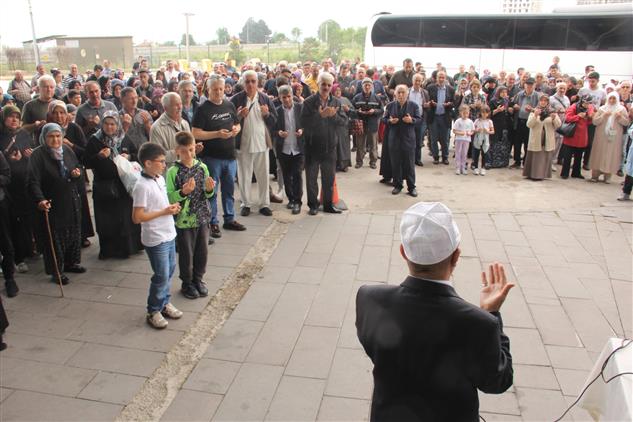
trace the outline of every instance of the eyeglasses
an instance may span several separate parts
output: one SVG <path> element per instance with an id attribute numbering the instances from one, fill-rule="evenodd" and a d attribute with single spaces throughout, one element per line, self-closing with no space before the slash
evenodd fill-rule
<path id="1" fill-rule="evenodd" d="M 246 79 L 245 82 L 245 83 L 249 84 L 247 83 L 257 83 L 257 80 L 251 79 Z"/>

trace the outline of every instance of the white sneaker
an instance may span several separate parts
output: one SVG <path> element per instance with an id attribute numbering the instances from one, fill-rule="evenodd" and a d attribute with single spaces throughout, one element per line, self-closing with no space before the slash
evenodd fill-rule
<path id="1" fill-rule="evenodd" d="M 461 170 L 460 169 L 456 169 L 455 173 L 456 175 L 460 175 L 461 174 Z"/>
<path id="2" fill-rule="evenodd" d="M 554 165 L 551 166 L 551 171 L 554 172 L 558 171 L 557 170 L 556 166 Z"/>
<path id="3" fill-rule="evenodd" d="M 167 327 L 168 326 L 168 322 L 163 316 L 161 312 L 157 311 L 150 314 L 147 314 L 147 320 L 149 324 L 153 327 L 157 329 L 163 329 Z"/>
<path id="4" fill-rule="evenodd" d="M 481 169 L 479 174 L 482 176 L 485 176 L 486 175 L 486 171 L 485 168 L 483 168 Z"/>
<path id="5" fill-rule="evenodd" d="M 479 168 L 475 168 L 473 171 L 474 176 L 475 175 L 479 175 L 480 174 L 480 170 Z"/>
<path id="6" fill-rule="evenodd" d="M 168 303 L 165 307 L 162 312 L 162 314 L 169 318 L 174 319 L 178 319 L 182 317 L 183 313 L 182 311 L 178 310 L 175 306 L 170 303 Z"/>
<path id="7" fill-rule="evenodd" d="M 17 264 L 16 268 L 18 273 L 24 273 L 28 272 L 29 269 L 27 264 L 25 262 L 21 262 Z"/>
<path id="8" fill-rule="evenodd" d="M 463 169 L 462 172 L 463 175 L 468 175 L 468 169 L 467 167 Z"/>

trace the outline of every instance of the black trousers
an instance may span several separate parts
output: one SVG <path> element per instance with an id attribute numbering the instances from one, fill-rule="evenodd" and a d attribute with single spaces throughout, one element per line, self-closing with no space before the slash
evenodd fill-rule
<path id="1" fill-rule="evenodd" d="M 529 129 L 527 126 L 527 119 L 518 119 L 517 126 L 513 134 L 513 158 L 515 163 L 521 163 L 522 149 L 523 151 L 523 157 L 525 157 L 527 153 L 527 148 L 529 137 Z"/>
<path id="2" fill-rule="evenodd" d="M 303 193 L 303 186 L 302 173 L 304 165 L 304 155 L 288 155 L 281 152 L 279 159 L 283 176 L 285 193 L 290 203 L 294 203 L 301 204 Z"/>
<path id="3" fill-rule="evenodd" d="M 623 193 L 629 195 L 631 195 L 631 193 L 633 189 L 633 177 L 627 174 L 625 177 L 623 189 Z"/>
<path id="4" fill-rule="evenodd" d="M 306 153 L 305 161 L 306 179 L 306 186 L 308 201 L 308 205 L 310 209 L 315 209 L 319 207 L 318 188 L 317 178 L 320 170 L 321 174 L 321 182 L 323 193 L 323 205 L 325 209 L 332 206 L 333 185 L 335 176 L 336 164 L 336 149 L 327 153 L 319 154 Z"/>
<path id="5" fill-rule="evenodd" d="M 592 148 L 592 146 L 595 134 L 596 126 L 592 124 L 588 124 L 588 145 L 584 148 L 583 163 L 584 166 L 588 166 L 589 161 Z"/>
<path id="6" fill-rule="evenodd" d="M 2 256 L 1 266 L 5 280 L 13 279 L 15 269 L 14 254 L 14 250 L 10 234 L 10 226 L 9 207 L 8 200 L 6 199 L 0 201 L 0 253 Z"/>
<path id="7" fill-rule="evenodd" d="M 178 249 L 179 276 L 182 281 L 183 286 L 192 282 L 201 282 L 206 271 L 207 259 L 207 245 L 209 234 L 209 224 L 203 224 L 196 228 L 184 229 L 177 228 L 177 236 L 176 241 Z"/>
<path id="8" fill-rule="evenodd" d="M 581 164 L 583 151 L 585 151 L 585 148 L 574 147 L 567 145 L 563 144 L 561 148 L 560 154 L 562 162 L 561 177 L 569 177 L 570 167 L 572 167 L 571 176 L 581 176 Z M 572 165 L 572 157 L 573 159 L 573 168 Z"/>
<path id="9" fill-rule="evenodd" d="M 400 140 L 391 138 L 389 143 L 390 145 L 390 155 L 393 178 L 393 183 L 394 187 L 401 188 L 403 187 L 403 180 L 406 180 L 407 184 L 407 189 L 410 191 L 415 188 L 415 145 L 408 147 L 405 145 L 401 144 Z"/>

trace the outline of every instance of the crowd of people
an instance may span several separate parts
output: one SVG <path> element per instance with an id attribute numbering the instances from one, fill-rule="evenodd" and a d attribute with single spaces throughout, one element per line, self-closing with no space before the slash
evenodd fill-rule
<path id="1" fill-rule="evenodd" d="M 593 66 L 587 66 L 581 78 L 563 72 L 557 56 L 546 72 L 476 70 L 462 66 L 451 76 L 439 62 L 432 71 L 406 58 L 400 71 L 389 65 L 378 69 L 357 61 L 288 63 L 284 60 L 274 65 L 250 62 L 238 69 L 217 62 L 211 71 L 182 71 L 177 61 L 168 60 L 162 68 L 151 70 L 146 59 L 139 57 L 129 76 L 106 60 L 84 74 L 73 63 L 66 72 L 39 65 L 30 83 L 19 70 L 3 95 L 0 119 L 0 250 L 7 295 L 12 298 L 19 292 L 13 273 L 28 271 L 27 258 L 43 254 L 46 271 L 54 282 L 69 283 L 68 273 L 82 273 L 81 251 L 97 233 L 99 241 L 99 259 L 122 259 L 146 249 L 155 272 L 148 300 L 148 319 L 155 328 L 167 325 L 161 314 L 174 317 L 179 312 L 170 305 L 164 288 L 175 268 L 159 266 L 161 256 L 171 257 L 177 242 L 183 295 L 192 299 L 207 294 L 202 279 L 207 245 L 222 237 L 222 230 L 245 231 L 235 214 L 247 218 L 252 212 L 272 216 L 271 203 L 282 203 L 285 195 L 290 213 L 301 214 L 305 184 L 308 214 L 341 212 L 334 195 L 335 173 L 370 166 L 397 196 L 406 186 L 408 195 L 417 197 L 416 166 L 424 166 L 424 144 L 434 165 L 447 165 L 453 157 L 456 175 L 486 175 L 488 170 L 508 167 L 522 170 L 524 177 L 534 180 L 548 179 L 560 168 L 560 178 L 584 178 L 582 170 L 588 171 L 589 181 L 610 183 L 613 176 L 625 176 L 621 200 L 629 200 L 633 185 L 631 80 L 603 82 Z M 129 164 L 138 162 L 143 168 L 142 178 L 130 177 L 141 169 Z M 236 182 L 241 202 L 237 211 L 234 201 Z M 90 211 L 88 193 L 92 191 L 94 226 Z M 222 207 L 222 225 L 219 216 L 218 196 Z M 322 194 L 319 199 L 319 171 Z"/>

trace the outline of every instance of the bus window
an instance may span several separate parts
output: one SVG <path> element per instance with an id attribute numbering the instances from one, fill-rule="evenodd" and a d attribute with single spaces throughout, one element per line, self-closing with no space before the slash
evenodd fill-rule
<path id="1" fill-rule="evenodd" d="M 372 43 L 376 46 L 416 46 L 421 45 L 421 20 L 418 18 L 390 19 L 386 17 L 377 22 L 372 31 Z"/>
<path id="2" fill-rule="evenodd" d="M 514 19 L 494 20 L 482 18 L 470 18 L 467 20 L 466 35 L 466 47 L 471 48 L 486 48 L 501 49 L 513 47 L 514 25 Z"/>
<path id="3" fill-rule="evenodd" d="M 465 43 L 465 21 L 462 19 L 427 19 L 423 21 L 423 37 L 422 42 L 424 47 L 464 47 Z"/>
<path id="4" fill-rule="evenodd" d="M 570 20 L 569 33 L 567 44 L 568 49 L 599 51 L 626 51 L 632 49 L 633 41 L 633 31 L 630 19 L 620 18 L 603 19 L 590 17 L 575 18 Z"/>
<path id="5" fill-rule="evenodd" d="M 566 40 L 568 23 L 568 19 L 546 19 L 542 18 L 536 19 L 523 19 L 517 18 L 516 23 L 514 49 L 564 49 Z"/>

